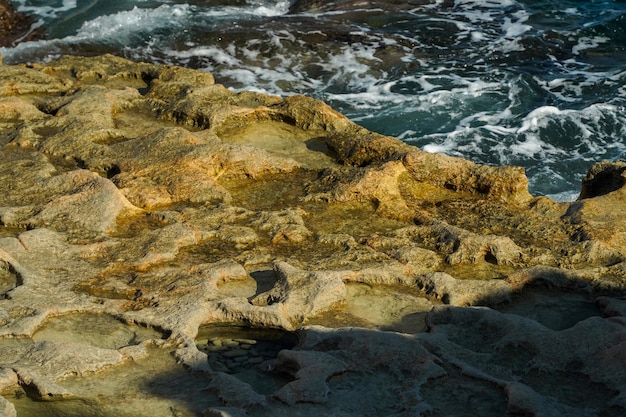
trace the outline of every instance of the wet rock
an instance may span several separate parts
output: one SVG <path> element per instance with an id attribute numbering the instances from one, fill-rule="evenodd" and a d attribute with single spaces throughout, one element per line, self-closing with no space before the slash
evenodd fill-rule
<path id="1" fill-rule="evenodd" d="M 243 357 L 247 355 L 248 353 L 243 349 L 234 349 L 224 353 L 223 354 L 224 357 L 232 358 Z"/>

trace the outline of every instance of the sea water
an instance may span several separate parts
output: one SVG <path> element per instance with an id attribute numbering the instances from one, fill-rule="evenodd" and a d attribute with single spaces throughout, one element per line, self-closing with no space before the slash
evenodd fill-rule
<path id="1" fill-rule="evenodd" d="M 6 63 L 45 62 L 64 54 L 91 55 L 109 52 L 135 60 L 181 65 L 212 72 L 218 82 L 233 90 L 251 90 L 280 95 L 303 94 L 322 99 L 358 123 L 374 131 L 398 137 L 425 150 L 465 157 L 475 162 L 493 165 L 517 165 L 525 167 L 532 194 L 550 196 L 558 200 L 576 199 L 582 178 L 594 161 L 623 159 L 626 151 L 626 0 L 561 1 L 515 0 L 305 0 L 295 1 L 246 0 L 162 1 L 140 0 L 15 0 L 16 8 L 37 18 L 36 26 L 45 26 L 48 39 L 0 49 Z"/>

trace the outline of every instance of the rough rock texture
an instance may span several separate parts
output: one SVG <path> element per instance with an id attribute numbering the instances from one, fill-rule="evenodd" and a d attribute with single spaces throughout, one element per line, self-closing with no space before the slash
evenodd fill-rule
<path id="1" fill-rule="evenodd" d="M 0 415 L 47 415 L 53 408 L 58 415 L 405 416 L 617 416 L 626 414 L 626 252 L 624 164 L 602 162 L 591 168 L 576 202 L 560 203 L 530 195 L 522 168 L 481 166 L 462 159 L 426 153 L 395 139 L 365 130 L 318 100 L 298 96 L 283 98 L 249 92 L 235 93 L 215 83 L 211 74 L 174 67 L 130 62 L 111 56 L 88 58 L 67 57 L 44 65 L 0 66 L 0 410 Z M 200 341 L 198 334 L 210 328 L 295 331 L 293 345 L 264 336 L 232 336 Z M 127 341 L 115 347 L 70 335 L 86 331 L 81 325 L 104 338 Z M 127 336 L 133 324 L 154 330 L 153 340 Z M 99 319 L 118 324 L 98 333 Z"/>

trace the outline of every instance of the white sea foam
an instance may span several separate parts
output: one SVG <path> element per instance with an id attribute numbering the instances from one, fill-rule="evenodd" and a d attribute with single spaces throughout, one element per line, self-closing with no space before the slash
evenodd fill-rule
<path id="1" fill-rule="evenodd" d="M 77 8 L 77 0 L 62 0 L 60 5 L 56 6 L 48 5 L 33 5 L 29 0 L 14 0 L 13 3 L 16 3 L 17 10 L 24 13 L 31 14 L 46 19 L 52 19 L 63 13 Z"/>
<path id="2" fill-rule="evenodd" d="M 539 127 L 545 124 L 547 117 L 554 115 L 560 114 L 561 112 L 559 109 L 553 106 L 543 106 L 532 111 L 525 117 L 521 127 L 517 131 L 518 134 L 523 133 L 529 131 L 534 131 Z"/>
<path id="3" fill-rule="evenodd" d="M 241 65 L 240 61 L 223 49 L 213 46 L 199 46 L 182 51 L 171 51 L 171 53 L 176 55 L 180 59 L 187 59 L 193 57 L 207 57 L 219 64 L 224 64 L 233 66 L 237 65 Z"/>
<path id="4" fill-rule="evenodd" d="M 50 46 L 53 50 L 55 45 L 69 44 L 89 40 L 100 40 L 104 43 L 127 45 L 132 38 L 140 39 L 161 28 L 168 29 L 179 27 L 184 31 L 190 22 L 199 17 L 215 18 L 233 16 L 240 17 L 242 13 L 252 16 L 273 16 L 286 13 L 288 6 L 288 2 L 271 3 L 246 7 L 228 7 L 214 8 L 201 11 L 195 7 L 187 4 L 164 4 L 154 8 L 144 8 L 136 6 L 129 10 L 101 16 L 86 22 L 77 30 L 76 34 L 62 39 L 54 39 L 24 46 L 20 45 L 14 50 L 3 52 L 10 58 L 15 53 L 23 52 L 28 49 L 34 50 L 43 45 Z M 29 11 L 45 18 L 53 18 L 62 13 L 76 8 L 77 4 L 75 0 L 64 0 L 61 6 L 57 7 L 45 6 L 40 7 L 20 6 L 25 11 Z M 225 64 L 234 64 L 232 60 L 228 62 L 227 55 L 214 48 L 196 48 L 192 51 L 201 56 L 210 56 Z M 186 59 L 184 51 L 180 56 Z"/>
<path id="5" fill-rule="evenodd" d="M 290 6 L 290 1 L 279 1 L 277 2 L 265 2 L 257 7 L 253 8 L 253 14 L 270 17 L 276 16 L 283 15 L 287 12 Z"/>
<path id="6" fill-rule="evenodd" d="M 600 44 L 605 43 L 610 41 L 610 39 L 606 37 L 596 36 L 594 37 L 584 37 L 579 39 L 577 44 L 572 47 L 572 53 L 576 55 L 580 54 L 580 52 L 589 49 L 597 48 Z"/>
<path id="7" fill-rule="evenodd" d="M 532 29 L 532 27 L 528 25 L 523 24 L 519 22 L 512 22 L 508 17 L 503 25 L 505 32 L 504 37 L 508 39 L 515 39 Z"/>
<path id="8" fill-rule="evenodd" d="M 436 144 L 432 143 L 434 144 L 428 144 L 422 147 L 422 148 L 425 152 L 434 153 L 448 153 L 453 149 L 454 145 L 455 144 L 449 143 Z"/>
<path id="9" fill-rule="evenodd" d="M 436 17 L 429 17 L 429 20 L 446 22 L 456 25 L 458 29 L 457 39 L 470 39 L 474 42 L 489 45 L 488 53 L 501 52 L 508 53 L 524 49 L 519 43 L 520 38 L 533 29 L 527 22 L 530 16 L 526 9 L 514 0 L 495 0 L 491 1 L 471 0 L 456 0 L 453 8 L 438 8 Z M 420 9 L 416 9 L 414 13 L 419 14 Z"/>
<path id="10" fill-rule="evenodd" d="M 470 34 L 472 41 L 476 42 L 480 42 L 485 40 L 488 38 L 487 37 L 483 32 L 476 30 L 472 30 L 471 32 L 470 30 Z"/>
<path id="11" fill-rule="evenodd" d="M 550 146 L 545 142 L 537 135 L 525 135 L 525 139 L 521 142 L 513 143 L 510 147 L 510 152 L 514 155 L 532 158 L 538 155 L 545 154 L 549 146 L 551 151 L 555 151 L 557 149 L 551 146 Z"/>
<path id="12" fill-rule="evenodd" d="M 76 34 L 59 39 L 43 40 L 18 44 L 15 48 L 0 48 L 1 52 L 9 63 L 14 56 L 27 56 L 45 51 L 45 56 L 38 58 L 46 61 L 55 58 L 70 45 L 77 43 L 92 42 L 113 45 L 117 45 L 121 47 L 131 44 L 133 39 L 140 40 L 144 38 L 154 31 L 163 28 L 179 27 L 184 29 L 193 11 L 193 7 L 186 5 L 162 5 L 154 9 L 134 7 L 130 10 L 101 16 L 86 22 L 77 30 Z M 64 1 L 63 7 L 54 8 L 54 13 L 69 10 L 75 2 Z M 148 53 L 150 46 L 154 41 L 149 40 L 145 48 Z"/>
<path id="13" fill-rule="evenodd" d="M 467 157 L 474 160 L 501 165 L 507 164 L 527 166 L 531 189 L 546 190 L 549 196 L 559 201 L 571 201 L 577 197 L 580 180 L 591 163 L 600 159 L 616 160 L 626 155 L 626 114 L 621 106 L 604 103 L 597 103 L 580 109 L 560 109 L 554 106 L 541 106 L 529 112 L 518 123 L 508 109 L 498 112 L 483 111 L 464 117 L 452 131 L 424 135 L 414 129 L 407 130 L 400 136 L 408 142 L 417 144 L 425 151 Z M 564 174 L 563 169 L 569 165 L 570 174 Z M 570 184 L 571 189 L 563 191 L 564 184 Z M 475 124 L 481 120 L 486 124 Z"/>
<path id="14" fill-rule="evenodd" d="M 134 31 L 146 31 L 154 28 L 169 27 L 168 24 L 177 26 L 182 23 L 188 22 L 203 16 L 210 17 L 225 17 L 232 16 L 238 20 L 244 15 L 264 17 L 278 16 L 287 13 L 289 6 L 289 1 L 253 1 L 250 5 L 239 7 L 222 6 L 201 9 L 184 3 L 180 4 L 169 4 L 169 1 L 155 8 L 139 6 L 147 0 L 135 0 L 136 6 L 129 10 L 101 16 L 84 23 L 74 38 L 70 37 L 65 40 L 71 42 L 79 38 L 87 38 L 94 39 L 111 37 L 115 39 L 134 34 Z M 19 11 L 37 16 L 41 19 L 37 25 L 43 25 L 77 8 L 88 9 L 98 0 L 92 0 L 84 4 L 79 4 L 77 0 L 62 0 L 61 4 L 51 5 L 32 4 L 29 0 L 16 0 L 17 7 Z"/>
<path id="15" fill-rule="evenodd" d="M 580 194 L 580 192 L 576 191 L 571 191 L 566 191 L 561 192 L 557 193 L 551 194 L 546 194 L 546 196 L 552 199 L 557 202 L 572 202 L 576 200 Z"/>
<path id="16" fill-rule="evenodd" d="M 146 9 L 135 7 L 131 10 L 99 17 L 84 23 L 77 32 L 76 38 L 81 39 L 87 39 L 92 38 L 110 40 L 114 39 L 122 43 L 127 43 L 129 37 L 137 36 L 145 32 L 149 32 L 159 28 L 167 28 L 173 26 L 183 26 L 192 10 L 189 5 L 163 5 L 153 9 Z"/>

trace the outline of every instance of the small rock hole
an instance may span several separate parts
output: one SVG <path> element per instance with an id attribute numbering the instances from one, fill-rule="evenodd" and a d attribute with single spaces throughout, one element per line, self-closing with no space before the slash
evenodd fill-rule
<path id="1" fill-rule="evenodd" d="M 112 165 L 111 167 L 105 168 L 106 176 L 107 179 L 111 179 L 117 175 L 121 173 L 121 169 L 116 165 Z"/>
<path id="2" fill-rule="evenodd" d="M 299 338 L 295 333 L 277 329 L 266 329 L 238 326 L 216 325 L 202 326 L 195 341 L 199 350 L 207 354 L 209 365 L 214 371 L 232 374 L 245 382 L 250 383 L 257 392 L 264 394 L 270 394 L 294 379 L 272 371 L 279 352 L 286 349 L 293 349 L 299 342 Z"/>
<path id="3" fill-rule="evenodd" d="M 490 251 L 489 251 L 485 254 L 484 259 L 484 260 L 488 263 L 496 265 L 498 264 L 498 260 L 494 254 Z"/>

